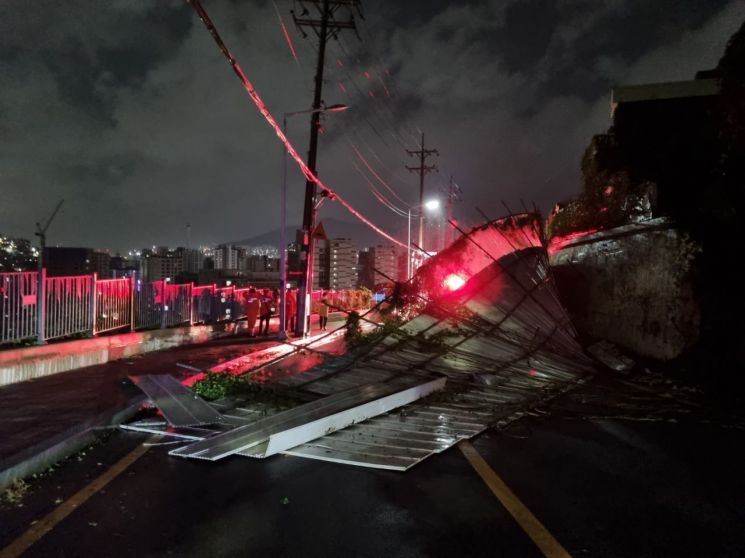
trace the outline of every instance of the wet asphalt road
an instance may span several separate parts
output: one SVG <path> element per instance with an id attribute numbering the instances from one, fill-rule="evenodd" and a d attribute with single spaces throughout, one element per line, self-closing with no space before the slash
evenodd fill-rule
<path id="1" fill-rule="evenodd" d="M 288 457 L 260 461 L 237 457 L 218 463 L 180 460 L 166 455 L 171 446 L 156 446 L 33 545 L 25 556 L 451 556 L 542 556 L 540 551 L 492 493 L 456 447 L 404 473 L 378 471 Z M 674 556 L 708 557 L 745 555 L 745 457 L 742 450 L 745 432 L 712 425 L 640 422 L 564 420 L 552 418 L 523 420 L 504 432 L 489 431 L 473 442 L 484 459 L 572 556 L 631 557 Z M 0 508 L 0 547 L 10 543 L 34 521 L 93 478 L 145 439 L 137 434 L 115 433 L 110 440 L 33 485 L 23 508 Z"/>

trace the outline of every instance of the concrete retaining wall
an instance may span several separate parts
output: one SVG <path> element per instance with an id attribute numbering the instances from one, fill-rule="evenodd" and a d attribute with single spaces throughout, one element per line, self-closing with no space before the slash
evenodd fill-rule
<path id="1" fill-rule="evenodd" d="M 591 338 L 604 338 L 639 355 L 665 360 L 675 358 L 699 339 L 700 311 L 695 297 L 691 274 L 700 247 L 664 221 L 657 220 L 609 230 L 573 239 L 552 253 L 550 258 L 555 278 L 563 301 L 573 318 L 579 333 Z"/>
<path id="2" fill-rule="evenodd" d="M 61 342 L 47 345 L 4 350 L 0 350 L 0 386 L 28 380 L 44 376 L 150 352 L 187 344 L 205 342 L 217 336 L 232 333 L 235 328 L 235 324 L 215 324 L 109 335 L 102 337 Z"/>

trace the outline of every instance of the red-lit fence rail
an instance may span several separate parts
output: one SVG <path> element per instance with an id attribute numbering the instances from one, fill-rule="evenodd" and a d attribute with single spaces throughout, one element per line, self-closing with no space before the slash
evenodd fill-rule
<path id="1" fill-rule="evenodd" d="M 38 273 L 34 272 L 0 273 L 0 345 L 22 342 L 36 338 L 37 343 L 77 335 L 92 335 L 109 332 L 171 327 L 185 324 L 230 322 L 245 318 L 249 288 L 202 286 L 190 284 L 174 284 L 164 281 L 145 283 L 129 278 L 99 280 L 95 274 L 91 275 L 48 278 L 42 273 L 42 309 L 37 304 Z M 330 306 L 345 309 L 356 309 L 370 302 L 359 299 L 359 291 L 332 291 L 326 293 L 326 301 Z M 318 312 L 322 292 L 317 291 L 312 294 L 312 312 Z M 37 327 L 38 315 L 44 315 L 42 328 Z"/>
<path id="2" fill-rule="evenodd" d="M 192 290 L 199 288 L 189 284 L 173 284 L 163 281 L 147 283 L 138 282 L 134 287 L 134 329 L 161 328 L 170 327 L 187 323 L 193 323 L 192 312 Z"/>
<path id="3" fill-rule="evenodd" d="M 97 280 L 94 274 L 93 279 L 95 286 L 95 299 L 94 303 L 95 317 L 95 323 L 94 334 L 125 328 L 130 328 L 132 324 L 132 300 L 133 296 L 132 287 L 132 280 L 128 278 Z"/>
<path id="4" fill-rule="evenodd" d="M 44 335 L 45 339 L 54 339 L 91 331 L 92 325 L 92 316 L 91 305 L 93 304 L 92 289 L 94 282 L 92 276 L 75 276 L 71 277 L 57 277 L 47 278 L 45 282 L 45 326 Z M 36 274 L 34 273 L 34 283 L 36 283 Z"/>
<path id="5" fill-rule="evenodd" d="M 159 295 L 159 288 L 163 282 L 145 283 L 138 281 L 134 289 L 134 329 L 148 329 L 161 327 L 163 322 L 163 307 Z"/>
<path id="6" fill-rule="evenodd" d="M 163 294 L 163 304 L 164 314 L 163 327 L 171 327 L 192 322 L 191 313 L 192 284 L 172 284 L 166 283 Z"/>
<path id="7" fill-rule="evenodd" d="M 206 323 L 238 320 L 246 317 L 246 299 L 249 288 L 235 288 L 234 286 L 219 288 L 214 285 L 206 286 L 192 286 L 192 319 L 194 323 Z"/>
<path id="8" fill-rule="evenodd" d="M 37 272 L 20 272 L 18 273 L 0 273 L 0 344 L 7 343 L 15 343 L 35 336 L 37 327 L 37 297 L 36 291 L 37 283 Z"/>

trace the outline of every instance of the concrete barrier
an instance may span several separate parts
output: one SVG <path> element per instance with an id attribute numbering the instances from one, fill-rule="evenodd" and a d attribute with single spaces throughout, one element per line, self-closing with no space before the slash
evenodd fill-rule
<path id="1" fill-rule="evenodd" d="M 232 323 L 226 323 L 125 333 L 94 338 L 68 341 L 39 346 L 10 349 L 0 351 L 0 386 L 28 380 L 79 368 L 103 363 L 145 353 L 183 345 L 204 342 L 219 336 L 230 335 L 241 329 Z"/>

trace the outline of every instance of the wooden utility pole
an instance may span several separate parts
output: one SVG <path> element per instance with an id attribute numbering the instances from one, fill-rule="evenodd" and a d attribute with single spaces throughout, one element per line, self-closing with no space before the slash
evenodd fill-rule
<path id="1" fill-rule="evenodd" d="M 312 174 L 317 175 L 316 163 L 320 117 L 326 44 L 329 38 L 335 38 L 339 31 L 346 29 L 356 30 L 354 18 L 350 12 L 348 20 L 338 21 L 335 16 L 338 10 L 343 7 L 350 8 L 359 6 L 359 0 L 305 0 L 298 3 L 303 9 L 299 15 L 292 11 L 294 22 L 304 37 L 308 36 L 304 29 L 312 29 L 318 39 L 318 54 L 316 70 L 314 96 L 311 115 L 310 142 L 307 165 Z M 312 180 L 306 180 L 303 220 L 303 233 L 300 257 L 301 271 L 298 284 L 297 317 L 297 335 L 305 335 L 309 330 L 307 319 L 313 282 L 313 244 L 312 233 L 315 225 L 316 193 L 316 185 Z M 314 6 L 318 17 L 312 17 L 305 4 Z"/>
<path id="2" fill-rule="evenodd" d="M 422 131 L 421 138 L 421 148 L 418 150 L 406 150 L 409 156 L 417 156 L 419 159 L 419 166 L 413 167 L 405 166 L 411 172 L 417 172 L 420 178 L 419 217 L 418 245 L 420 249 L 424 249 L 423 240 L 424 206 L 424 177 L 427 172 L 433 171 L 437 171 L 437 167 L 434 164 L 429 166 L 425 164 L 427 157 L 433 154 L 439 156 L 437 149 L 425 149 L 424 134 Z"/>

